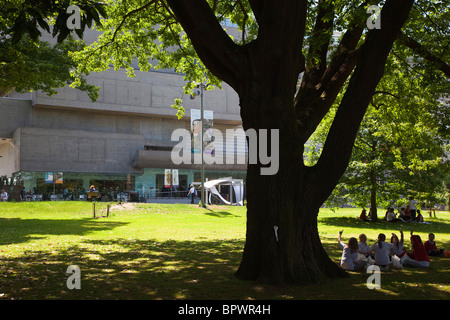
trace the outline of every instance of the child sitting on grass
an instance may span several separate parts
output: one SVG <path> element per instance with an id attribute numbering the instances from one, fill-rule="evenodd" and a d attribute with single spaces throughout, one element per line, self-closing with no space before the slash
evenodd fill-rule
<path id="1" fill-rule="evenodd" d="M 429 267 L 430 261 L 428 255 L 419 235 L 413 235 L 413 231 L 411 229 L 411 243 L 413 251 L 412 253 L 408 253 L 404 255 L 402 259 L 402 263 L 403 267 L 410 267 L 425 268 Z"/>
<path id="2" fill-rule="evenodd" d="M 343 231 L 339 231 L 338 242 L 343 250 L 341 261 L 340 265 L 343 269 L 351 271 L 357 271 L 361 269 L 366 265 L 366 261 L 358 260 L 358 243 L 357 238 L 351 237 L 346 245 L 341 240 L 341 238 Z"/>
<path id="3" fill-rule="evenodd" d="M 383 233 L 379 234 L 377 242 L 370 247 L 370 251 L 375 253 L 375 265 L 379 266 L 381 270 L 387 271 L 391 262 L 390 257 L 389 259 L 389 254 L 393 247 L 393 244 L 385 242 L 386 238 L 386 237 Z"/>
<path id="4" fill-rule="evenodd" d="M 435 235 L 432 233 L 431 232 L 428 236 L 428 240 L 425 242 L 424 246 L 426 251 L 429 256 L 436 256 L 443 257 L 444 255 L 444 250 L 442 249 L 438 249 L 434 240 L 435 240 Z"/>
<path id="5" fill-rule="evenodd" d="M 404 231 L 400 230 L 401 239 L 400 240 L 396 234 L 392 233 L 391 242 L 393 245 L 392 251 L 392 255 L 396 255 L 397 257 L 401 258 L 404 256 L 405 252 L 405 250 L 403 246 L 404 237 L 403 232 Z"/>
<path id="6" fill-rule="evenodd" d="M 369 255 L 370 257 L 370 248 L 368 244 L 367 243 L 367 236 L 364 234 L 360 234 L 359 237 L 358 249 L 360 254 L 365 256 L 367 258 Z"/>

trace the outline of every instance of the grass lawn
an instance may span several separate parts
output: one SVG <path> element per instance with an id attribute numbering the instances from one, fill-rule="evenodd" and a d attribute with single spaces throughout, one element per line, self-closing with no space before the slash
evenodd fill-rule
<path id="1" fill-rule="evenodd" d="M 108 218 L 92 218 L 92 203 L 82 202 L 52 202 L 28 203 L 0 203 L 0 299 L 240 299 L 450 299 L 450 258 L 431 257 L 431 266 L 427 269 L 396 269 L 381 273 L 381 290 L 369 290 L 365 284 L 369 275 L 363 272 L 351 272 L 348 278 L 332 280 L 324 279 L 318 284 L 303 286 L 269 286 L 236 279 L 233 275 L 238 268 L 245 239 L 245 207 L 210 206 L 207 210 L 194 205 L 137 204 L 116 205 Z M 371 245 L 380 233 L 385 233 L 388 238 L 402 227 L 405 232 L 405 245 L 409 248 L 409 231 L 411 227 L 425 241 L 429 232 L 435 233 L 438 246 L 450 251 L 450 212 L 437 212 L 437 218 L 429 218 L 427 213 L 423 216 L 429 224 L 411 223 L 364 223 L 358 220 L 360 209 L 341 209 L 335 212 L 323 208 L 319 215 L 319 230 L 322 241 L 331 258 L 338 263 L 342 252 L 337 245 L 338 230 L 344 230 L 343 241 L 365 232 Z M 81 290 L 69 290 L 65 284 L 69 276 L 66 272 L 69 265 L 79 265 L 81 272 Z M 100 205 L 105 209 L 105 204 L 97 204 L 97 215 Z"/>

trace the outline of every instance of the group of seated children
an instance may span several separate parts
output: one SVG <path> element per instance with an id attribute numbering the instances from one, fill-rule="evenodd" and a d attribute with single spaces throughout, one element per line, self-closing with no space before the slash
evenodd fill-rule
<path id="1" fill-rule="evenodd" d="M 365 234 L 359 235 L 359 243 L 355 237 L 351 237 L 346 245 L 341 239 L 343 231 L 339 231 L 338 241 L 343 251 L 340 264 L 343 269 L 353 271 L 357 271 L 373 264 L 379 266 L 381 270 L 387 271 L 392 263 L 397 268 L 410 267 L 427 268 L 430 262 L 429 255 L 438 256 L 448 256 L 449 252 L 442 249 L 437 249 L 434 239 L 435 237 L 433 233 L 428 234 L 429 240 L 423 244 L 420 236 L 416 235 L 411 230 L 411 245 L 412 251 L 408 253 L 403 244 L 404 237 L 403 233 L 400 229 L 400 239 L 393 232 L 390 243 L 386 242 L 386 238 L 385 234 L 379 234 L 377 242 L 370 246 L 367 243 L 367 238 Z"/>
<path id="2" fill-rule="evenodd" d="M 395 213 L 394 208 L 391 207 L 387 209 L 384 219 L 388 222 L 412 222 L 410 221 L 419 222 L 423 222 L 424 220 L 420 210 L 415 210 L 414 216 L 412 215 L 408 204 L 407 206 L 402 208 L 398 209 L 398 213 Z M 360 219 L 364 221 L 371 221 L 371 213 L 367 214 L 367 210 L 363 209 L 360 215 Z"/>
<path id="3" fill-rule="evenodd" d="M 409 207 L 409 205 L 406 206 L 399 209 L 398 215 L 394 212 L 394 208 L 388 208 L 385 215 L 384 219 L 389 222 L 408 222 L 412 221 L 417 222 L 424 222 L 423 217 L 419 209 L 414 212 L 417 213 L 413 216 Z"/>
<path id="4" fill-rule="evenodd" d="M 398 222 L 396 221 L 405 222 L 410 222 L 408 221 L 417 222 L 423 222 L 423 217 L 420 211 L 417 207 L 419 202 L 412 197 L 410 197 L 405 207 L 400 208 L 398 214 L 398 218 L 393 208 L 390 207 L 386 212 L 384 219 L 389 222 Z M 359 218 L 364 221 L 371 221 L 371 211 L 367 216 L 365 208 L 363 209 Z"/>

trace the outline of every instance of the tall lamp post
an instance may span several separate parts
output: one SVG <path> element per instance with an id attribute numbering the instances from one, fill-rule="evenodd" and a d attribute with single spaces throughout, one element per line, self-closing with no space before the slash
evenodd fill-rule
<path id="1" fill-rule="evenodd" d="M 205 179 L 204 172 L 204 118 L 203 97 L 203 90 L 207 88 L 208 85 L 206 85 L 202 83 L 201 83 L 197 85 L 200 89 L 201 107 L 201 205 L 202 207 L 206 207 L 205 200 L 205 196 L 204 183 Z M 191 98 L 192 99 L 196 98 L 194 94 Z"/>

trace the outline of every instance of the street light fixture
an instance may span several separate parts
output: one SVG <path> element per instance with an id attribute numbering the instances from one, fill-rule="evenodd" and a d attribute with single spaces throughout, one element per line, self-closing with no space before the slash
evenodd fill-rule
<path id="1" fill-rule="evenodd" d="M 205 179 L 204 170 L 204 118 L 203 97 L 203 90 L 207 88 L 209 86 L 202 83 L 201 83 L 196 86 L 200 88 L 201 106 L 201 158 L 201 206 L 205 208 L 206 207 L 205 200 L 205 196 L 204 183 Z M 191 99 L 195 99 L 195 94 L 191 95 Z"/>

